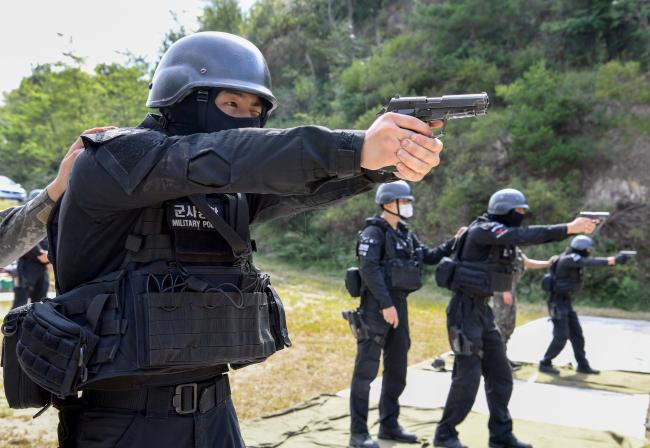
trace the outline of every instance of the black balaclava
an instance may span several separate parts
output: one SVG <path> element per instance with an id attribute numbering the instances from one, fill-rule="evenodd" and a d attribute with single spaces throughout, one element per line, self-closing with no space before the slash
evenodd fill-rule
<path id="1" fill-rule="evenodd" d="M 160 110 L 165 120 L 165 126 L 172 135 L 187 135 L 197 133 L 206 133 L 232 129 L 252 127 L 262 128 L 262 117 L 241 118 L 230 116 L 217 107 L 214 101 L 219 92 L 218 88 L 207 91 L 194 91 L 178 103 Z"/>
<path id="2" fill-rule="evenodd" d="M 525 215 L 526 214 L 518 213 L 515 209 L 511 209 L 507 214 L 503 215 L 499 215 L 489 214 L 488 216 L 492 219 L 505 225 L 509 227 L 520 227 L 524 219 Z"/>
<path id="3" fill-rule="evenodd" d="M 573 248 L 569 248 L 569 250 L 571 253 L 575 253 L 585 258 L 590 256 L 591 251 L 590 249 L 582 250 L 577 249 Z"/>

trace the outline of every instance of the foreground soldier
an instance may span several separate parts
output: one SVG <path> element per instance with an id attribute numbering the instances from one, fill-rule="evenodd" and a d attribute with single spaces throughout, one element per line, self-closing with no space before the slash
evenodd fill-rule
<path id="1" fill-rule="evenodd" d="M 398 422 L 400 408 L 398 400 L 406 385 L 407 355 L 410 345 L 407 300 L 408 294 L 420 288 L 422 263 L 432 265 L 438 263 L 442 257 L 450 254 L 454 239 L 432 250 L 423 245 L 411 230 L 407 222 L 413 213 L 413 198 L 409 184 L 403 181 L 381 184 L 376 193 L 375 201 L 382 209 L 381 215 L 368 218 L 358 240 L 359 269 L 362 281 L 360 313 L 362 319 L 368 327 L 368 338 L 359 339 L 350 395 L 351 429 L 350 446 L 354 448 L 375 448 L 380 446 L 370 437 L 367 424 L 370 384 L 377 376 L 382 350 L 384 365 L 381 397 L 379 405 L 380 419 L 379 438 L 411 443 L 417 442 L 417 435 L 404 431 Z"/>
<path id="2" fill-rule="evenodd" d="M 528 258 L 518 247 L 516 250 L 515 267 L 512 278 L 512 287 L 510 291 L 496 291 L 493 296 L 491 304 L 494 316 L 495 323 L 503 339 L 504 344 L 507 350 L 507 344 L 515 328 L 516 324 L 517 290 L 517 286 L 526 270 L 535 270 L 548 268 L 554 258 L 547 260 L 536 260 Z M 509 360 L 510 365 L 514 369 L 520 368 L 521 364 L 515 361 Z"/>
<path id="3" fill-rule="evenodd" d="M 578 218 L 568 224 L 542 226 L 520 227 L 528 206 L 525 196 L 517 190 L 505 189 L 494 193 L 490 198 L 487 212 L 470 225 L 465 235 L 459 237 L 453 276 L 443 281 L 438 276 L 449 264 L 441 263 L 436 274 L 438 283 L 451 288 L 454 293 L 447 309 L 447 326 L 451 346 L 455 354 L 451 385 L 442 417 L 437 427 L 434 442 L 435 447 L 462 448 L 456 428 L 472 409 L 482 374 L 485 380 L 485 388 L 490 414 L 488 426 L 490 434 L 489 443 L 490 448 L 526 448 L 532 446 L 517 440 L 512 431 L 512 420 L 508 411 L 508 404 L 513 387 L 512 372 L 506 356 L 504 343 L 494 323 L 494 318 L 487 301 L 495 291 L 507 291 L 511 289 L 516 250 L 516 246 L 530 245 L 562 240 L 570 234 L 592 232 L 596 224 L 587 218 Z"/>
<path id="4" fill-rule="evenodd" d="M 586 357 L 584 336 L 578 317 L 572 306 L 572 295 L 576 293 L 581 289 L 583 282 L 583 272 L 585 267 L 602 267 L 623 264 L 628 261 L 628 256 L 624 254 L 607 257 L 589 257 L 593 247 L 593 240 L 589 237 L 580 235 L 572 239 L 570 246 L 551 267 L 550 281 L 551 289 L 548 304 L 549 313 L 553 324 L 553 338 L 543 358 L 539 364 L 539 371 L 556 375 L 560 373 L 552 364 L 552 360 L 562 351 L 568 339 L 571 343 L 577 363 L 577 372 L 587 374 L 599 374 L 599 371 L 591 367 Z"/>
<path id="5" fill-rule="evenodd" d="M 87 149 L 77 161 L 68 192 L 51 227 L 58 293 L 68 315 L 87 315 L 87 327 L 100 336 L 95 353 L 84 352 L 80 357 L 82 398 L 60 401 L 60 443 L 64 446 L 244 447 L 226 376 L 228 366 L 260 361 L 289 343 L 280 302 L 265 275 L 252 264 L 249 224 L 321 206 L 369 190 L 376 181 L 394 177 L 375 170 L 394 164 L 398 176 L 418 181 L 437 163 L 442 144 L 431 136 L 429 127 L 413 117 L 385 114 L 366 131 L 333 131 L 312 125 L 285 130 L 260 130 L 277 103 L 271 91 L 267 65 L 258 49 L 246 40 L 229 34 L 206 32 L 182 38 L 170 47 L 156 69 L 147 105 L 160 110 L 163 116 L 149 115 L 138 128 L 113 131 L 85 138 Z"/>

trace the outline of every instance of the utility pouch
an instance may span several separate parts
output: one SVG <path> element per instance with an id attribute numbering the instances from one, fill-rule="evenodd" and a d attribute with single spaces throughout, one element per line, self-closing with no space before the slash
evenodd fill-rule
<path id="1" fill-rule="evenodd" d="M 41 408 L 52 402 L 52 394 L 36 384 L 26 374 L 19 364 L 16 351 L 17 342 L 20 337 L 22 321 L 32 305 L 28 304 L 10 311 L 5 317 L 2 327 L 3 340 L 2 347 L 2 358 L 3 378 L 5 394 L 9 407 L 13 409 L 36 408 Z"/>
<path id="2" fill-rule="evenodd" d="M 553 287 L 553 292 L 556 293 L 561 294 L 574 293 L 579 291 L 580 287 L 580 283 L 572 281 L 568 279 L 559 278 L 555 280 Z"/>
<path id="3" fill-rule="evenodd" d="M 548 273 L 543 276 L 541 283 L 541 287 L 543 291 L 548 292 L 552 292 L 553 290 L 553 275 L 549 273 Z"/>
<path id="4" fill-rule="evenodd" d="M 271 328 L 277 351 L 287 347 L 291 347 L 292 343 L 289 336 L 284 308 L 281 300 L 275 289 L 271 285 L 267 285 L 267 291 Z"/>
<path id="5" fill-rule="evenodd" d="M 490 274 L 484 270 L 469 266 L 462 263 L 456 267 L 454 277 L 452 283 L 452 289 L 461 291 L 471 295 L 484 296 L 488 296 L 492 294 L 491 281 Z"/>
<path id="6" fill-rule="evenodd" d="M 436 284 L 440 287 L 451 289 L 452 283 L 453 283 L 454 273 L 456 269 L 457 263 L 450 258 L 444 257 L 438 265 L 436 269 L 435 276 Z"/>
<path id="7" fill-rule="evenodd" d="M 389 268 L 390 288 L 410 292 L 418 290 L 422 287 L 422 282 L 421 267 L 413 260 L 396 259 L 390 263 Z"/>
<path id="8" fill-rule="evenodd" d="M 232 363 L 245 363 L 266 358 L 277 350 L 271 328 L 268 296 L 266 292 L 245 292 L 237 291 L 191 292 L 162 292 L 141 294 L 138 298 L 144 318 L 144 326 L 139 332 L 140 341 L 137 345 L 144 348 L 140 365 L 145 368 L 200 367 Z"/>
<path id="9" fill-rule="evenodd" d="M 76 394 L 78 384 L 86 381 L 88 372 L 87 366 L 99 339 L 91 330 L 72 321 L 59 312 L 55 303 L 51 301 L 35 303 L 24 317 L 21 334 L 18 340 L 16 349 L 19 363 L 25 372 L 34 382 L 55 395 L 62 397 Z M 96 322 L 90 326 L 94 329 Z"/>
<path id="10" fill-rule="evenodd" d="M 361 293 L 361 279 L 360 272 L 358 267 L 351 267 L 346 270 L 345 279 L 345 286 L 351 297 L 360 297 Z"/>
<path id="11" fill-rule="evenodd" d="M 361 342 L 370 339 L 370 330 L 367 324 L 363 320 L 358 310 L 342 311 L 342 317 L 348 322 L 353 335 L 357 341 Z"/>

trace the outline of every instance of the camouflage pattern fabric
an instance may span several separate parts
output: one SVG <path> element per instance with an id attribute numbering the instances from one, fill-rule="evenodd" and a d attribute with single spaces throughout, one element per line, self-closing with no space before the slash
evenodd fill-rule
<path id="1" fill-rule="evenodd" d="M 508 305 L 503 302 L 503 294 L 499 292 L 494 293 L 491 304 L 494 316 L 495 323 L 500 332 L 505 343 L 507 343 L 515 328 L 516 324 L 516 293 L 517 285 L 524 273 L 525 269 L 521 250 L 517 248 L 516 269 L 513 280 L 512 288 L 511 292 L 513 300 L 512 305 Z"/>
<path id="2" fill-rule="evenodd" d="M 45 190 L 23 206 L 9 208 L 0 212 L 0 266 L 5 266 L 18 258 L 28 251 L 46 237 L 46 224 L 54 204 Z"/>

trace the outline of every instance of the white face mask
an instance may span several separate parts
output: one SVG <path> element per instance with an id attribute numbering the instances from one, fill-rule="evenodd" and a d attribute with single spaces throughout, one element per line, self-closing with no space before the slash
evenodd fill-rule
<path id="1" fill-rule="evenodd" d="M 409 203 L 410 204 L 405 204 L 399 205 L 399 215 L 404 218 L 409 218 L 413 216 L 413 205 Z"/>

